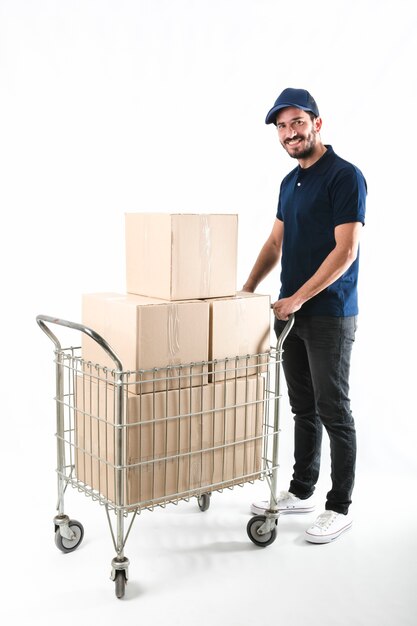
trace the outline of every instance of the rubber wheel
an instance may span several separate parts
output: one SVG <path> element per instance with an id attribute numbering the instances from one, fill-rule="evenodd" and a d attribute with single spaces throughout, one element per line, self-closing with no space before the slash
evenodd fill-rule
<path id="1" fill-rule="evenodd" d="M 209 509 L 210 503 L 211 494 L 209 493 L 203 493 L 205 494 L 201 494 L 198 498 L 198 505 L 201 511 L 203 512 Z"/>
<path id="2" fill-rule="evenodd" d="M 265 547 L 269 545 L 275 541 L 276 537 L 276 528 L 274 528 L 269 532 L 263 535 L 258 535 L 258 529 L 263 525 L 267 518 L 263 515 L 256 515 L 250 519 L 247 525 L 247 532 L 249 537 L 254 544 L 261 547 Z M 277 525 L 277 519 L 274 524 Z"/>
<path id="3" fill-rule="evenodd" d="M 125 593 L 126 579 L 124 570 L 117 570 L 115 576 L 115 593 L 117 598 L 120 599 L 124 597 Z"/>
<path id="4" fill-rule="evenodd" d="M 65 553 L 73 552 L 81 543 L 83 539 L 84 533 L 84 529 L 81 523 L 75 520 L 70 520 L 69 525 L 70 529 L 75 533 L 75 537 L 71 540 L 61 536 L 59 526 L 55 532 L 55 542 L 58 549 Z"/>

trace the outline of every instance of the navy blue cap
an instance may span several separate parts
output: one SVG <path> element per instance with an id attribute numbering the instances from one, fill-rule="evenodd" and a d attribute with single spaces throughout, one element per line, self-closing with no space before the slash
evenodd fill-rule
<path id="1" fill-rule="evenodd" d="M 311 111 L 317 118 L 319 115 L 319 111 L 316 103 L 314 99 L 308 91 L 304 89 L 287 88 L 281 93 L 268 113 L 265 120 L 266 124 L 276 123 L 276 115 L 279 110 L 288 107 L 294 107 L 306 111 Z"/>

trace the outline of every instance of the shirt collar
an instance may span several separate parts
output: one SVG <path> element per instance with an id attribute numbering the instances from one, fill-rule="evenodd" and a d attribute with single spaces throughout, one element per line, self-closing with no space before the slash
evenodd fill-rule
<path id="1" fill-rule="evenodd" d="M 326 151 L 314 164 L 307 168 L 302 168 L 298 164 L 298 173 L 302 175 L 306 175 L 312 173 L 320 175 L 326 172 L 331 163 L 332 159 L 335 154 L 331 145 L 325 145 Z"/>

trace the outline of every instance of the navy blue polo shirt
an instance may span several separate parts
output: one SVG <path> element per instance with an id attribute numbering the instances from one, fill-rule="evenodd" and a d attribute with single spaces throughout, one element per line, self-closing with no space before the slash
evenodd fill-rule
<path id="1" fill-rule="evenodd" d="M 321 158 L 311 166 L 304 169 L 298 166 L 285 177 L 281 184 L 278 205 L 277 218 L 284 222 L 284 232 L 281 267 L 281 283 L 280 298 L 292 296 L 316 271 L 335 246 L 334 230 L 337 225 L 354 222 L 365 223 L 365 205 L 367 190 L 365 178 L 357 167 L 336 155 L 331 146 L 326 146 L 327 150 Z M 344 274 L 331 285 L 304 304 L 299 311 L 298 315 L 325 315 L 339 317 L 358 315 L 357 285 L 358 281 L 359 253 L 357 258 Z"/>

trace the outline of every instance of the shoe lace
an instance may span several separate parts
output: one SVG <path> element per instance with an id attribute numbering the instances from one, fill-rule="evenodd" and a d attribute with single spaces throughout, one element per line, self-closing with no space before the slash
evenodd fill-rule
<path id="1" fill-rule="evenodd" d="M 329 510 L 319 515 L 314 524 L 314 526 L 324 530 L 327 530 L 336 519 L 338 515 L 338 513 Z"/>
<path id="2" fill-rule="evenodd" d="M 294 498 L 294 495 L 287 491 L 281 491 L 277 498 L 277 503 L 281 502 L 281 501 Z"/>

